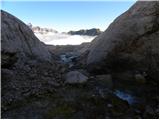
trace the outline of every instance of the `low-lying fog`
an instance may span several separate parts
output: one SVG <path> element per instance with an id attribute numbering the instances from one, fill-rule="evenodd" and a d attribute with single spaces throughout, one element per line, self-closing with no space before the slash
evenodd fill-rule
<path id="1" fill-rule="evenodd" d="M 40 40 L 46 44 L 53 45 L 78 45 L 84 42 L 90 42 L 97 36 L 89 36 L 75 35 L 71 35 L 63 33 L 49 33 L 45 34 L 35 33 L 35 34 Z"/>

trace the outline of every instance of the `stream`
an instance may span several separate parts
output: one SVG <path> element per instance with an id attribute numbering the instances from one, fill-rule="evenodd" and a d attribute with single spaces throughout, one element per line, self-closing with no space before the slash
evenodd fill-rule
<path id="1" fill-rule="evenodd" d="M 129 91 L 125 91 L 117 89 L 115 89 L 112 93 L 114 94 L 121 99 L 126 101 L 131 105 L 132 104 L 139 103 L 139 99 L 134 95 L 130 92 Z M 62 63 L 67 64 L 68 64 L 69 68 L 73 67 L 74 65 L 74 60 L 79 56 L 77 55 L 76 54 L 71 52 L 72 53 L 61 54 L 60 57 Z M 100 86 L 98 87 L 100 87 L 99 90 L 100 92 L 102 90 L 103 91 Z"/>
<path id="2" fill-rule="evenodd" d="M 131 105 L 132 104 L 139 103 L 139 99 L 135 96 L 134 97 L 131 93 L 122 91 L 120 90 L 115 90 L 114 94 L 118 97 L 123 100 L 125 100 Z"/>
<path id="3" fill-rule="evenodd" d="M 73 67 L 74 65 L 74 63 L 75 59 L 79 56 L 77 54 L 72 52 L 67 52 L 69 53 L 63 54 L 60 55 L 60 59 L 63 64 L 68 64 L 69 68 Z"/>

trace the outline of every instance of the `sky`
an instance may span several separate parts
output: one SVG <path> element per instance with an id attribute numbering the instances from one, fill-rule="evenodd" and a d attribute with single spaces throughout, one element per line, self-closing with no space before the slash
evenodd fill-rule
<path id="1" fill-rule="evenodd" d="M 52 28 L 60 32 L 67 32 L 71 30 L 89 29 L 94 28 L 100 28 L 103 32 L 113 20 L 121 14 L 127 10 L 136 2 L 135 0 L 125 1 L 73 1 L 43 1 L 45 0 L 37 1 L 30 1 L 32 0 L 27 1 L 23 1 L 23 0 L 19 1 L 15 1 L 11 0 L 5 1 L 3 0 L 0 8 L 10 13 L 26 23 L 31 23 L 35 26 L 45 27 L 50 28 Z"/>

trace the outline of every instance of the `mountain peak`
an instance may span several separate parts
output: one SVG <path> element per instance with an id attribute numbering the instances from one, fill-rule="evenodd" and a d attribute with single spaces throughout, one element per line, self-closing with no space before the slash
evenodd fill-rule
<path id="1" fill-rule="evenodd" d="M 51 28 L 45 28 L 38 26 L 34 26 L 30 23 L 27 24 L 31 30 L 35 33 L 45 34 L 50 33 L 57 33 L 59 32 Z"/>

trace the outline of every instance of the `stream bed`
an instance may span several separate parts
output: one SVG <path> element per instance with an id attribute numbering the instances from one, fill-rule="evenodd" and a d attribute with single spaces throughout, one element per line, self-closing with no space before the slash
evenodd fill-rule
<path id="1" fill-rule="evenodd" d="M 133 94 L 133 93 L 128 91 L 120 90 L 118 88 L 114 90 L 113 91 L 112 93 L 121 99 L 127 101 L 128 103 L 128 104 L 132 105 L 133 104 L 141 102 L 140 101 L 140 99 Z M 69 68 L 73 67 L 74 65 L 74 61 L 78 56 L 74 53 L 70 52 L 72 53 L 61 54 L 60 57 L 61 62 L 65 64 L 68 64 Z M 101 91 L 102 86 L 100 87 L 99 85 L 100 88 L 99 88 Z"/>
<path id="2" fill-rule="evenodd" d="M 74 65 L 74 63 L 75 59 L 79 56 L 75 54 L 77 53 L 74 53 L 70 52 L 72 53 L 61 54 L 60 57 L 60 61 L 65 64 L 68 64 L 69 68 L 73 67 Z"/>

